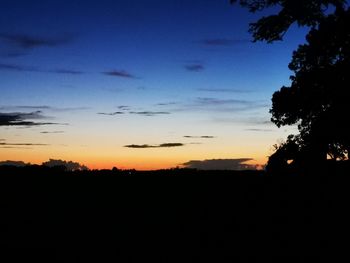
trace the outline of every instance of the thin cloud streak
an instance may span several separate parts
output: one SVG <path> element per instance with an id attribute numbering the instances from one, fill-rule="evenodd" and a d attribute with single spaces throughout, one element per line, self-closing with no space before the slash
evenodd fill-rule
<path id="1" fill-rule="evenodd" d="M 228 93 L 249 93 L 253 92 L 252 90 L 248 90 L 232 89 L 223 89 L 207 88 L 200 88 L 196 90 L 200 91 L 209 92 Z"/>
<path id="2" fill-rule="evenodd" d="M 152 116 L 161 115 L 171 114 L 170 112 L 160 111 L 140 111 L 134 112 L 136 111 L 131 111 L 128 113 L 133 114 L 148 116 Z"/>
<path id="3" fill-rule="evenodd" d="M 223 47 L 234 46 L 234 45 L 250 43 L 251 41 L 248 39 L 241 39 L 223 38 L 210 38 L 206 39 L 203 39 L 198 42 L 200 43 L 207 46 L 218 47 Z"/>
<path id="4" fill-rule="evenodd" d="M 126 145 L 123 147 L 130 148 L 138 149 L 155 148 L 166 148 L 181 147 L 186 145 L 182 143 L 162 143 L 164 144 L 154 145 L 144 144 L 140 145 L 136 144 Z"/>
<path id="5" fill-rule="evenodd" d="M 190 71 L 191 72 L 199 72 L 204 70 L 205 69 L 204 65 L 200 64 L 189 64 L 184 66 L 186 70 Z"/>
<path id="6" fill-rule="evenodd" d="M 36 36 L 32 36 L 24 34 L 13 34 L 1 33 L 0 35 L 0 39 L 12 46 L 23 49 L 31 49 L 39 47 L 54 47 L 69 43 L 73 40 L 73 39 L 72 35 L 66 35 L 53 38 L 51 37 Z"/>
<path id="7" fill-rule="evenodd" d="M 186 138 L 190 138 L 203 139 L 212 139 L 217 137 L 214 136 L 206 136 L 208 135 L 200 136 L 194 136 L 186 135 L 182 137 Z"/>
<path id="8" fill-rule="evenodd" d="M 102 74 L 114 77 L 128 78 L 132 79 L 136 79 L 137 77 L 130 73 L 124 70 L 112 70 L 110 71 L 102 72 Z"/>
<path id="9" fill-rule="evenodd" d="M 46 134 L 57 134 L 66 133 L 63 131 L 43 131 L 39 133 Z"/>
<path id="10" fill-rule="evenodd" d="M 85 72 L 76 70 L 68 69 L 61 69 L 45 70 L 34 67 L 27 66 L 23 65 L 13 64 L 8 64 L 0 63 L 0 70 L 5 71 L 25 72 L 47 73 L 59 74 L 74 75 L 78 75 L 85 74 Z"/>
<path id="11" fill-rule="evenodd" d="M 125 112 L 122 112 L 118 111 L 116 112 L 107 113 L 103 112 L 99 112 L 96 114 L 103 115 L 113 116 L 118 115 L 125 114 Z"/>

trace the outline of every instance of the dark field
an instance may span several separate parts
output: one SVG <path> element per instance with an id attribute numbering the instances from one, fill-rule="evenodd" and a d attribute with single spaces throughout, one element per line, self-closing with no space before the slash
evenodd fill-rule
<path id="1" fill-rule="evenodd" d="M 273 259 L 279 262 L 300 262 L 305 255 L 312 257 L 318 261 L 329 257 L 333 258 L 340 251 L 348 249 L 349 202 L 350 198 L 348 174 L 341 172 L 303 176 L 269 176 L 263 172 L 251 171 L 241 172 L 223 171 L 169 170 L 150 172 L 122 171 L 69 172 L 39 167 L 24 168 L 2 167 L 0 171 L 0 199 L 1 209 L 0 244 L 12 258 L 3 262 L 13 262 L 20 257 L 24 257 L 26 261 L 43 259 L 48 262 L 83 262 L 87 259 L 97 262 L 142 262 L 146 260 L 168 262 L 192 262 L 196 261 L 233 262 L 240 257 L 242 262 L 266 259 Z M 334 248 L 339 251 L 335 254 L 329 252 Z M 17 252 L 12 252 L 14 248 L 22 248 Z"/>

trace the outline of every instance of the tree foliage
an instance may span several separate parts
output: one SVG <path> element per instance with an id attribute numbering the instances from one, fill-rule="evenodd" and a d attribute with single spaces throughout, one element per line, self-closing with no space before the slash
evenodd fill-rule
<path id="1" fill-rule="evenodd" d="M 346 3 L 346 0 L 231 0 L 231 4 L 237 2 L 242 6 L 248 8 L 250 12 L 254 13 L 256 12 L 275 7 L 279 10 L 277 13 L 263 17 L 256 22 L 250 24 L 250 29 L 255 41 L 266 41 L 270 43 L 277 40 L 282 40 L 284 35 L 292 24 L 296 23 L 300 26 L 308 26 L 315 27 L 327 16 L 327 12 L 329 8 L 343 9 Z"/>
<path id="2" fill-rule="evenodd" d="M 299 46 L 293 54 L 289 67 L 293 74 L 290 78 L 292 84 L 288 87 L 284 86 L 273 94 L 272 100 L 271 119 L 278 127 L 286 125 L 298 124 L 299 135 L 288 137 L 287 141 L 276 148 L 276 152 L 270 158 L 269 162 L 270 166 L 279 161 L 285 165 L 288 159 L 299 160 L 303 158 L 313 159 L 315 161 L 325 160 L 327 155 L 334 159 L 344 159 L 350 148 L 350 119 L 349 110 L 350 98 L 348 90 L 350 86 L 350 26 L 350 10 L 346 5 L 346 1 L 340 0 L 233 0 L 230 2 L 238 2 L 252 12 L 260 11 L 271 7 L 278 6 L 280 11 L 276 14 L 264 17 L 249 26 L 255 41 L 263 41 L 272 42 L 276 40 L 282 40 L 284 34 L 292 24 L 296 23 L 300 26 L 309 26 L 310 30 L 306 37 L 306 43 Z"/>

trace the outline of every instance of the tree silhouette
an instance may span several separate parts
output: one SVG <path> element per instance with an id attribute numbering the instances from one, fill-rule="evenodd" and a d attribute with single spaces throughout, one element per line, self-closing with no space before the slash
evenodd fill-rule
<path id="1" fill-rule="evenodd" d="M 272 100 L 271 119 L 278 127 L 286 125 L 298 124 L 299 134 L 295 136 L 289 136 L 286 142 L 276 147 L 276 151 L 269 159 L 268 167 L 275 167 L 279 169 L 285 167 L 288 160 L 293 160 L 301 165 L 309 164 L 314 165 L 326 160 L 328 156 L 334 159 L 344 159 L 350 151 L 350 120 L 349 109 L 350 97 L 347 90 L 350 86 L 350 25 L 350 10 L 346 5 L 346 1 L 338 0 L 234 0 L 230 2 L 238 2 L 252 12 L 260 11 L 273 6 L 280 6 L 279 14 L 264 17 L 249 26 L 255 41 L 265 41 L 269 43 L 278 40 L 282 40 L 285 33 L 292 24 L 296 23 L 300 26 L 310 26 L 310 30 L 306 37 L 306 44 L 300 45 L 294 53 L 289 68 L 295 73 L 290 78 L 292 84 L 288 87 L 284 86 L 273 94 Z"/>

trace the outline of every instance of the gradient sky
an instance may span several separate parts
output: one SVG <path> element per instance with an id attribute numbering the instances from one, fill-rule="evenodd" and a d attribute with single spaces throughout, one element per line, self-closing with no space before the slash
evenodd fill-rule
<path id="1" fill-rule="evenodd" d="M 246 158 L 250 164 L 264 164 L 272 151 L 272 145 L 294 131 L 294 127 L 277 129 L 270 121 L 271 94 L 283 85 L 289 85 L 290 72 L 287 67 L 294 49 L 304 41 L 305 30 L 292 27 L 282 42 L 272 44 L 252 43 L 247 25 L 261 15 L 250 15 L 247 10 L 229 4 L 229 0 L 177 0 L 53 1 L 33 1 L 1 0 L 0 16 L 0 160 L 20 160 L 33 163 L 40 163 L 51 158 L 77 161 L 91 168 L 122 168 L 153 169 L 174 167 L 193 160 Z"/>

